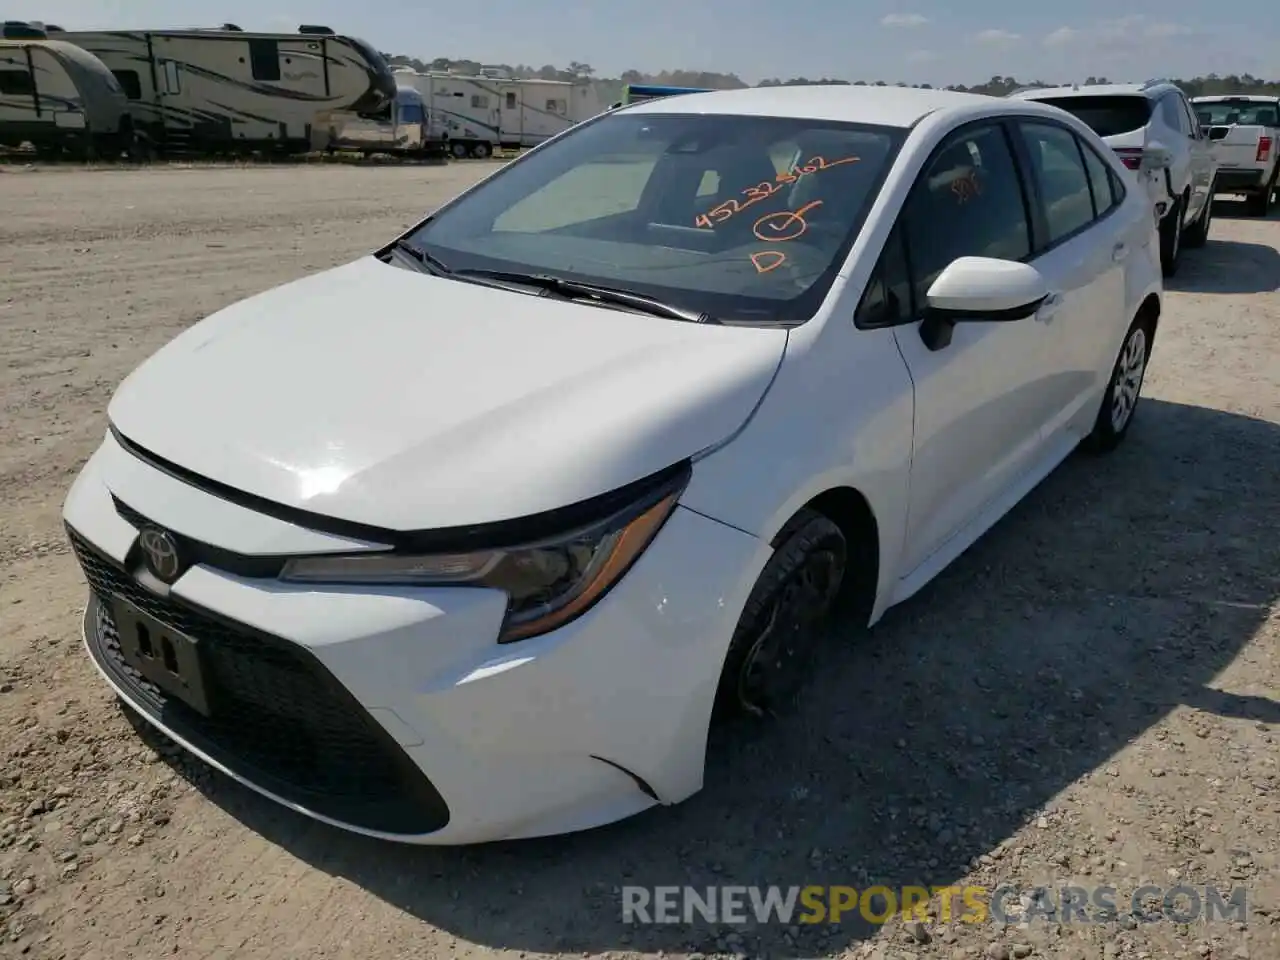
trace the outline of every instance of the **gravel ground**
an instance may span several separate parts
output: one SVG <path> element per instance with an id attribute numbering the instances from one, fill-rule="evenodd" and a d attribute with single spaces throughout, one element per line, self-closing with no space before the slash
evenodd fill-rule
<path id="1" fill-rule="evenodd" d="M 891 614 L 862 644 L 837 647 L 804 708 L 757 739 L 716 744 L 705 791 L 685 804 L 582 836 L 460 850 L 406 849 L 350 837 L 270 805 L 133 728 L 88 663 L 77 638 L 85 587 L 59 525 L 63 494 L 101 436 L 110 392 L 135 364 L 193 321 L 233 301 L 364 252 L 475 178 L 481 166 L 178 169 L 141 171 L 0 170 L 0 770 L 0 953 L 38 957 L 414 957 L 759 955 L 801 957 L 1277 958 L 1280 954 L 1280 783 L 1277 779 L 1280 670 L 1280 222 L 1245 219 L 1226 201 L 1207 248 L 1190 252 L 1169 296 L 1139 419 L 1123 451 L 1100 461 L 1074 458 L 926 591 Z M 719 884 L 1106 884 L 1118 889 L 1122 917 L 1089 925 L 1058 914 L 1024 924 L 912 924 L 624 926 L 621 885 Z M 1248 887 L 1249 923 L 1146 922 L 1128 913 L 1128 897 L 1142 884 Z"/>

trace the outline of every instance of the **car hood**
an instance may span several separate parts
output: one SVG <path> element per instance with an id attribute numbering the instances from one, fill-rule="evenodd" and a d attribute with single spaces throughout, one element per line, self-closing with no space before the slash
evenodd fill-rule
<path id="1" fill-rule="evenodd" d="M 419 274 L 368 257 L 238 302 L 188 329 L 139 366 L 116 391 L 107 413 L 117 431 L 145 451 L 210 480 L 291 507 L 393 530 L 433 529 L 519 518 L 572 504 L 630 483 L 728 438 L 747 420 L 767 389 L 786 349 L 783 329 L 700 325 L 545 298 Z"/>

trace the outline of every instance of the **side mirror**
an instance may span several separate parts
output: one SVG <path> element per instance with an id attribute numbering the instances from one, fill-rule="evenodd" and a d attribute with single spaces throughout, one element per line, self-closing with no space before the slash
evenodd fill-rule
<path id="1" fill-rule="evenodd" d="M 1140 170 L 1155 170 L 1162 169 L 1170 165 L 1172 161 L 1172 152 L 1161 143 L 1153 140 L 1142 152 L 1140 164 Z"/>
<path id="2" fill-rule="evenodd" d="M 930 350 L 938 350 L 950 344 L 954 324 L 962 322 L 1013 322 L 1033 315 L 1050 294 L 1047 280 L 1038 270 L 1027 264 L 1007 260 L 982 257 L 961 257 L 949 264 L 930 286 L 926 298 L 926 308 L 920 330 L 921 337 Z"/>

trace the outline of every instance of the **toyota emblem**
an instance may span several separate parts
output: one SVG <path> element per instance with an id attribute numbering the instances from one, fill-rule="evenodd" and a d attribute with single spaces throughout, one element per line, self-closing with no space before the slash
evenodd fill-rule
<path id="1" fill-rule="evenodd" d="M 139 538 L 139 544 L 144 554 L 147 567 L 152 574 L 166 583 L 171 582 L 178 576 L 181 566 L 177 543 L 171 534 L 158 528 L 150 527 L 142 531 Z"/>

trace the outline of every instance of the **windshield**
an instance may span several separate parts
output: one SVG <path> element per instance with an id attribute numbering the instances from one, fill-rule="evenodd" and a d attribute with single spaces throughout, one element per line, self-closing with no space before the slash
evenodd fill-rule
<path id="1" fill-rule="evenodd" d="M 1088 125 L 1102 138 L 1133 132 L 1146 126 L 1151 116 L 1151 104 L 1145 96 L 1131 95 L 1113 95 L 1052 98 L 1041 99 L 1040 101 L 1067 111 Z"/>
<path id="2" fill-rule="evenodd" d="M 541 274 L 624 289 L 709 314 L 722 321 L 800 323 L 812 316 L 832 284 L 901 143 L 903 130 L 800 119 L 726 115 L 637 114 L 623 111 L 590 121 L 512 164 L 405 238 L 452 268 Z"/>
<path id="3" fill-rule="evenodd" d="M 1193 108 L 1200 123 L 1207 126 L 1230 125 L 1258 125 L 1272 127 L 1280 126 L 1280 112 L 1276 103 L 1240 101 L 1229 102 L 1195 103 Z"/>

